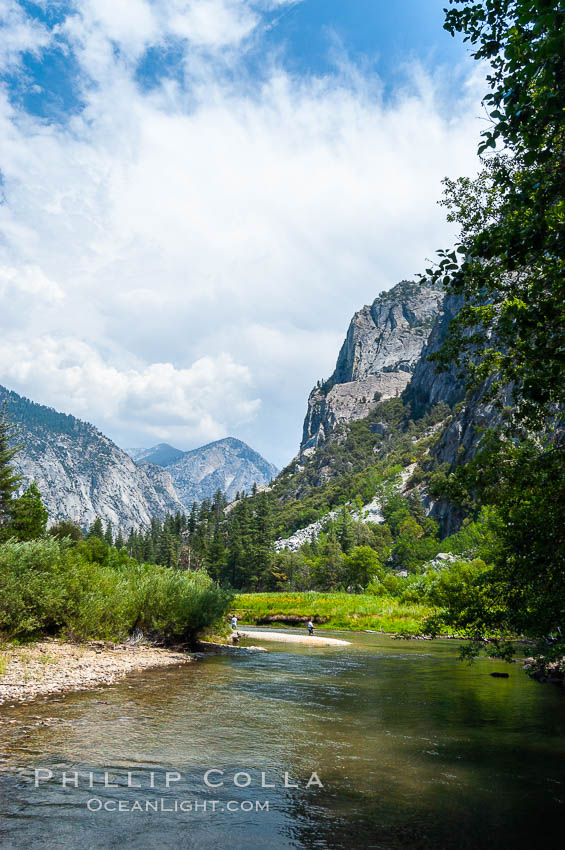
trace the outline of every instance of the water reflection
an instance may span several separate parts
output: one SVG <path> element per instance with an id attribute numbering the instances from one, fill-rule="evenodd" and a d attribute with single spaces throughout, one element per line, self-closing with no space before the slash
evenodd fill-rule
<path id="1" fill-rule="evenodd" d="M 507 680 L 493 679 L 487 674 L 498 666 L 484 660 L 469 668 L 457 661 L 457 647 L 448 641 L 429 644 L 397 642 L 375 635 L 357 635 L 352 646 L 340 650 L 271 644 L 269 652 L 246 657 L 215 658 L 187 667 L 135 674 L 117 686 L 5 711 L 2 718 L 19 722 L 0 726 L 0 746 L 4 766 L 0 786 L 5 814 L 0 830 L 1 847 L 192 848 L 318 848 L 528 848 L 538 836 L 539 823 L 560 820 L 565 806 L 565 712 L 561 691 L 529 681 L 517 668 Z M 56 780 L 33 787 L 33 768 L 50 769 L 57 780 L 63 771 L 80 771 L 79 787 L 64 787 Z M 89 811 L 87 804 L 92 797 L 106 803 L 122 798 L 130 808 L 122 812 Z M 135 799 L 164 799 L 166 811 L 131 811 Z M 269 811 L 226 811 L 227 804 L 269 800 Z M 217 803 L 216 810 L 173 810 L 181 800 Z M 212 767 L 223 771 L 224 786 L 207 788 L 203 776 Z M 234 786 L 233 775 L 245 771 L 252 777 L 248 787 Z M 325 787 L 304 787 L 313 770 L 321 777 Z M 164 788 L 165 771 L 177 771 L 181 778 Z M 142 789 L 128 787 L 128 769 Z M 285 788 L 285 773 L 299 788 Z M 103 771 L 107 772 L 113 788 L 104 786 Z M 261 788 L 261 771 L 267 783 L 275 788 Z M 155 774 L 155 788 L 148 788 L 151 772 Z M 92 788 L 84 777 L 93 772 Z"/>

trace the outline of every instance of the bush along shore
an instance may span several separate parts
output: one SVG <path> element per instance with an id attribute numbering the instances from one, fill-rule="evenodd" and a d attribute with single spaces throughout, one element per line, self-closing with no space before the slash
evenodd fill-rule
<path id="1" fill-rule="evenodd" d="M 72 640 L 100 639 L 110 641 L 122 641 L 135 632 L 140 632 L 149 638 L 193 644 L 198 634 L 225 619 L 231 598 L 229 593 L 218 588 L 204 571 L 190 572 L 141 563 L 129 557 L 126 550 L 108 546 L 96 538 L 81 541 L 77 544 L 54 538 L 41 538 L 36 540 L 6 543 L 0 546 L 0 634 L 7 640 L 23 641 L 44 636 L 57 636 Z"/>
<path id="2" fill-rule="evenodd" d="M 53 537 L 43 537 L 27 541 L 8 541 L 0 546 L 0 702 L 25 701 L 43 695 L 112 683 L 127 673 L 151 667 L 185 663 L 193 657 L 188 651 L 203 633 L 214 632 L 226 618 L 231 596 L 215 584 L 205 571 L 188 572 L 139 562 L 128 555 L 125 549 L 117 549 L 94 537 L 77 542 Z"/>

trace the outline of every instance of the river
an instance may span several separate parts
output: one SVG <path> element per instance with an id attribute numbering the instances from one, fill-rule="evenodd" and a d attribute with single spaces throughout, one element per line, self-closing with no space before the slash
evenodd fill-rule
<path id="1" fill-rule="evenodd" d="M 400 641 L 376 634 L 333 634 L 351 640 L 349 647 L 325 648 L 266 643 L 269 652 L 207 658 L 195 664 L 136 673 L 110 687 L 3 709 L 0 730 L 0 847 L 97 850 L 134 848 L 254 850 L 376 848 L 400 850 L 532 848 L 546 825 L 561 823 L 565 812 L 565 698 L 561 689 L 529 680 L 519 668 L 481 659 L 470 667 L 457 661 L 457 641 Z M 510 671 L 508 680 L 490 677 L 493 670 Z"/>

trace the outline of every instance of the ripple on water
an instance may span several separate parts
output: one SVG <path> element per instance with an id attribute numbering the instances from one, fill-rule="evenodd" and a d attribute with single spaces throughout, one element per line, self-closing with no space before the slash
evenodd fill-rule
<path id="1" fill-rule="evenodd" d="M 114 687 L 2 711 L 3 719 L 18 721 L 0 725 L 0 791 L 7 816 L 0 827 L 0 847 L 193 848 L 305 848 L 458 848 L 525 847 L 535 839 L 532 823 L 553 822 L 562 817 L 565 752 L 565 722 L 563 694 L 532 682 L 517 672 L 502 683 L 488 676 L 493 662 L 480 662 L 471 669 L 457 661 L 457 644 L 445 641 L 427 645 L 425 651 L 381 637 L 353 635 L 351 647 L 335 649 L 275 645 L 268 652 L 246 656 L 213 658 L 179 669 L 162 669 L 132 675 Z M 141 792 L 128 786 L 127 771 L 163 776 L 165 770 L 179 770 L 183 780 L 165 795 L 168 801 L 180 798 L 234 800 L 270 797 L 271 812 L 195 814 L 94 814 L 85 807 L 90 794 L 107 801 L 118 793 L 130 802 Z M 95 773 L 93 788 L 63 789 L 55 782 L 34 788 L 33 767 Z M 228 778 L 246 769 L 253 777 L 251 788 L 205 789 L 202 776 L 208 767 L 220 767 Z M 304 778 L 316 769 L 325 787 L 304 789 Z M 255 787 L 263 770 L 276 787 L 268 790 Z M 284 771 L 298 780 L 299 788 L 284 788 Z M 106 769 L 119 789 L 105 788 L 101 776 Z"/>

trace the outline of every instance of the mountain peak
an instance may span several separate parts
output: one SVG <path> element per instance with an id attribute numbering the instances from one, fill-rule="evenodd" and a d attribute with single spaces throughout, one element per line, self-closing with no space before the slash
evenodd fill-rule
<path id="1" fill-rule="evenodd" d="M 238 492 L 250 492 L 254 484 L 268 485 L 278 472 L 277 468 L 244 442 L 234 437 L 226 437 L 185 453 L 167 468 L 173 478 L 180 499 L 188 509 L 192 502 L 212 497 L 218 489 L 222 490 L 230 502 Z"/>
<path id="2" fill-rule="evenodd" d="M 122 450 L 92 425 L 33 402 L 0 385 L 0 405 L 5 399 L 10 417 L 20 428 L 23 448 L 16 458 L 15 464 L 27 482 L 36 481 L 48 511 L 51 525 L 61 519 L 70 519 L 84 527 L 98 517 L 127 533 L 133 527 L 148 526 L 153 517 L 162 518 L 168 513 L 189 510 L 193 502 L 209 498 L 220 488 L 230 501 L 238 491 L 250 492 L 254 484 L 267 485 L 278 470 L 244 442 L 232 436 L 186 452 L 164 442 L 150 448 Z"/>
<path id="3" fill-rule="evenodd" d="M 301 451 L 312 448 L 324 440 L 339 424 L 366 417 L 380 400 L 399 395 L 407 386 L 429 336 L 434 322 L 440 312 L 444 294 L 440 287 L 424 282 L 402 281 L 391 289 L 377 296 L 371 305 L 367 305 L 354 314 L 331 377 L 313 389 L 308 400 L 308 408 L 304 423 Z"/>
<path id="4" fill-rule="evenodd" d="M 136 463 L 151 463 L 159 466 L 166 467 L 177 460 L 184 454 L 184 452 L 166 443 L 161 443 L 152 447 L 146 449 L 142 448 L 127 449 L 125 450 Z"/>

